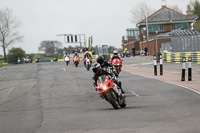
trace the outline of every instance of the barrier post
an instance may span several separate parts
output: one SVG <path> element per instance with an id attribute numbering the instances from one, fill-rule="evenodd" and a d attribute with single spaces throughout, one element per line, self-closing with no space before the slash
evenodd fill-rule
<path id="1" fill-rule="evenodd" d="M 185 68 L 186 58 L 184 56 L 182 59 L 182 76 L 181 81 L 185 81 Z"/>
<path id="2" fill-rule="evenodd" d="M 160 75 L 163 75 L 163 66 L 162 53 L 160 56 Z"/>
<path id="3" fill-rule="evenodd" d="M 153 56 L 154 62 L 154 74 L 156 77 L 157 73 L 157 63 L 156 56 Z"/>
<path id="4" fill-rule="evenodd" d="M 192 65 L 191 67 L 192 58 L 190 57 L 188 57 L 188 81 L 192 81 Z"/>

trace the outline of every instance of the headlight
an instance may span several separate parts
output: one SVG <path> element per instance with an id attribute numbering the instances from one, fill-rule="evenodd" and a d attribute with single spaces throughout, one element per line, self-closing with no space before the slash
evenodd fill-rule
<path id="1" fill-rule="evenodd" d="M 91 60 L 87 59 L 87 63 L 88 62 Z"/>
<path id="2" fill-rule="evenodd" d="M 116 64 L 119 65 L 121 64 Z"/>
<path id="3" fill-rule="evenodd" d="M 105 90 L 108 88 L 105 86 L 102 88 Z"/>

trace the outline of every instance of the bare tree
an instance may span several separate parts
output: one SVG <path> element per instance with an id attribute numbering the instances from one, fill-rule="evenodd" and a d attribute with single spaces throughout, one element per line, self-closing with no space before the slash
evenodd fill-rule
<path id="1" fill-rule="evenodd" d="M 51 55 L 52 55 L 56 52 L 62 47 L 62 43 L 58 41 L 42 41 L 40 44 L 39 48 L 37 49 L 40 51 L 44 51 L 46 55 L 50 56 Z"/>
<path id="2" fill-rule="evenodd" d="M 139 2 L 141 3 L 137 3 L 137 4 L 131 11 L 132 16 L 130 20 L 131 20 L 132 23 L 137 23 L 141 21 L 152 14 L 154 11 L 154 10 L 149 8 L 145 2 Z"/>
<path id="3" fill-rule="evenodd" d="M 18 33 L 17 28 L 19 28 L 20 24 L 16 19 L 17 18 L 13 16 L 13 12 L 10 9 L 6 8 L 5 9 L 1 9 L 0 12 L 0 45 L 3 49 L 4 55 L 4 59 L 6 63 L 7 61 L 6 48 L 10 45 L 18 41 L 21 41 L 23 37 L 19 35 L 19 31 Z"/>
<path id="4" fill-rule="evenodd" d="M 183 10 L 179 9 L 180 8 L 176 5 L 172 6 L 170 6 L 168 7 L 180 13 L 182 13 L 182 11 Z"/>

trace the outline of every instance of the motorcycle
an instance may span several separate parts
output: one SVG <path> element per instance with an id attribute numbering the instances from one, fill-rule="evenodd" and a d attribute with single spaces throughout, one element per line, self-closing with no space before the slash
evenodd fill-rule
<path id="1" fill-rule="evenodd" d="M 74 61 L 73 59 L 75 67 L 77 67 L 79 63 L 79 58 L 78 57 L 74 57 Z"/>
<path id="2" fill-rule="evenodd" d="M 126 102 L 125 97 L 123 97 L 121 90 L 115 83 L 111 81 L 108 75 L 102 75 L 98 77 L 97 84 L 97 88 L 96 88 L 99 92 L 101 98 L 104 99 L 110 103 L 113 107 L 113 108 L 118 109 L 126 107 Z"/>
<path id="3" fill-rule="evenodd" d="M 36 63 L 39 63 L 39 58 L 36 58 Z"/>
<path id="4" fill-rule="evenodd" d="M 123 51 L 121 54 L 122 59 L 123 58 L 125 57 L 125 53 Z"/>
<path id="5" fill-rule="evenodd" d="M 89 58 L 85 58 L 85 64 L 86 62 L 85 66 L 88 71 L 90 70 L 91 64 L 91 59 Z"/>
<path id="6" fill-rule="evenodd" d="M 112 64 L 115 68 L 118 74 L 121 72 L 122 63 L 120 63 L 124 60 L 114 59 L 115 60 L 110 61 L 112 60 L 109 61 L 113 63 Z"/>
<path id="7" fill-rule="evenodd" d="M 69 56 L 65 56 L 64 60 L 65 60 L 67 67 L 68 65 L 70 60 Z"/>

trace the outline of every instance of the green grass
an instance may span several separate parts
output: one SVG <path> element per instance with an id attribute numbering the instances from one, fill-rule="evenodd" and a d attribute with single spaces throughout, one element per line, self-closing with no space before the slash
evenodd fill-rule
<path id="1" fill-rule="evenodd" d="M 6 63 L 0 63 L 0 68 L 4 66 L 7 66 L 11 64 Z"/>
<path id="2" fill-rule="evenodd" d="M 49 60 L 53 59 L 53 57 L 45 57 L 45 60 Z"/>

